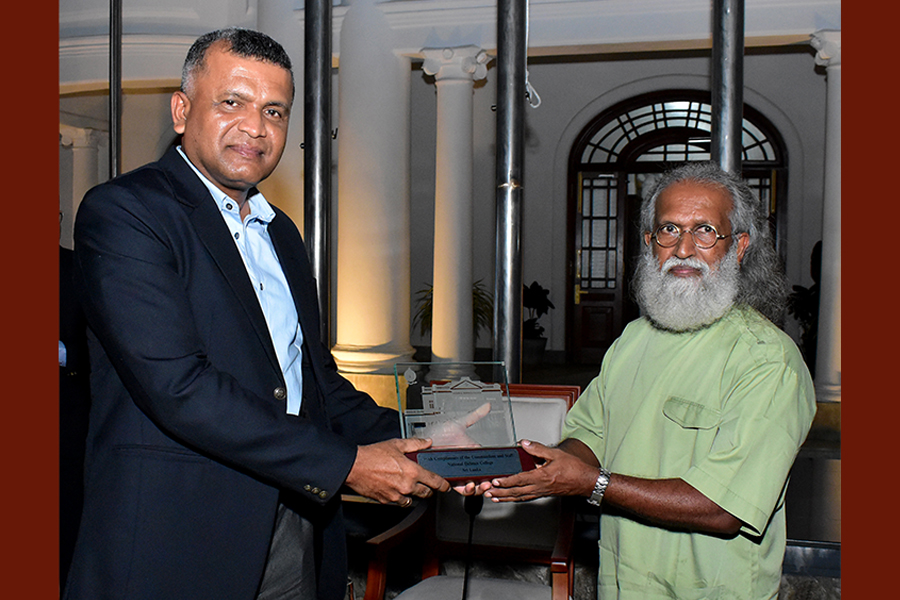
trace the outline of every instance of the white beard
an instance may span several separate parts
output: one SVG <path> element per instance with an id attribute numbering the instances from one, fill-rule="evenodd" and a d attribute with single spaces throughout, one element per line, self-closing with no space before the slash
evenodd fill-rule
<path id="1" fill-rule="evenodd" d="M 734 302 L 739 286 L 739 263 L 735 244 L 727 254 L 712 268 L 702 260 L 695 258 L 680 259 L 672 256 L 661 267 L 652 252 L 644 252 L 640 260 L 636 275 L 637 302 L 653 324 L 660 328 L 678 332 L 694 330 L 707 326 L 721 318 Z M 700 277 L 676 277 L 668 272 L 674 266 L 687 266 L 699 269 Z"/>

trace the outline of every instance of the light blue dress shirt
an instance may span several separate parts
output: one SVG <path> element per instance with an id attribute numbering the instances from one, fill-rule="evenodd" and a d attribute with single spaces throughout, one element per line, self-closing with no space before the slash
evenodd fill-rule
<path id="1" fill-rule="evenodd" d="M 276 214 L 259 191 L 247 198 L 251 213 L 242 221 L 238 204 L 197 170 L 179 146 L 177 150 L 210 191 L 239 251 L 263 312 L 287 388 L 287 414 L 299 415 L 302 398 L 302 348 L 303 336 L 293 298 L 267 229 Z"/>

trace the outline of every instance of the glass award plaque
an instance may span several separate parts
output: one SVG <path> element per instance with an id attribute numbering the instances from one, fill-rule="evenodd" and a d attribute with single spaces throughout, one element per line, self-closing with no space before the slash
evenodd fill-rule
<path id="1" fill-rule="evenodd" d="M 406 455 L 423 467 L 454 483 L 471 481 L 478 482 L 535 468 L 533 458 L 517 445 L 511 403 L 509 398 L 505 365 L 501 362 L 470 362 L 466 363 L 397 363 L 394 369 L 403 438 L 425 438 L 433 440 L 431 448 Z"/>

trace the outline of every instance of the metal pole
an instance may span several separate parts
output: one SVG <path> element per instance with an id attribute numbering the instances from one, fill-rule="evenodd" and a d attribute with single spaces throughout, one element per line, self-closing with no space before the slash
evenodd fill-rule
<path id="1" fill-rule="evenodd" d="M 122 145 L 121 136 L 122 114 L 122 0 L 110 0 L 109 55 L 109 128 L 110 132 L 109 149 L 109 170 L 110 178 L 116 177 L 121 171 L 121 155 Z"/>
<path id="2" fill-rule="evenodd" d="M 332 53 L 331 29 L 332 25 L 332 0 L 307 0 L 305 7 L 304 119 L 304 236 L 314 275 L 318 283 L 317 295 L 321 314 L 320 325 L 320 334 L 322 341 L 330 346 L 332 341 L 330 335 L 330 266 L 329 239 L 331 184 L 331 99 Z"/>
<path id="3" fill-rule="evenodd" d="M 496 158 L 496 228 L 497 232 L 494 317 L 494 359 L 505 361 L 510 383 L 521 382 L 522 279 L 521 236 L 523 177 L 524 122 L 526 49 L 526 8 L 522 0 L 497 0 L 497 67 L 498 87 L 497 91 Z"/>
<path id="4" fill-rule="evenodd" d="M 714 0 L 713 5 L 712 116 L 712 160 L 718 163 L 725 171 L 741 174 L 743 87 L 744 15 L 744 0 Z"/>

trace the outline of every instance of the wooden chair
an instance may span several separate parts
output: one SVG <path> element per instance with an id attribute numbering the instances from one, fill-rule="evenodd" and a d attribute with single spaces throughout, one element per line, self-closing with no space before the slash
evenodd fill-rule
<path id="1" fill-rule="evenodd" d="M 575 517 L 571 499 L 550 497 L 523 503 L 495 503 L 486 501 L 474 524 L 472 545 L 468 545 L 469 517 L 464 510 L 464 499 L 453 491 L 418 503 L 402 522 L 367 542 L 370 554 L 366 585 L 365 600 L 382 600 L 386 591 L 388 556 L 403 544 L 406 555 L 423 560 L 422 581 L 401 593 L 396 600 L 462 598 L 463 577 L 439 575 L 441 564 L 446 558 L 465 558 L 469 552 L 473 560 L 494 563 L 533 563 L 549 567 L 551 585 L 506 579 L 471 576 L 468 585 L 468 600 L 531 600 L 565 600 L 572 597 L 574 586 L 574 570 L 572 546 Z M 553 445 L 559 442 L 565 414 L 580 394 L 580 386 L 509 384 L 516 437 Z"/>

